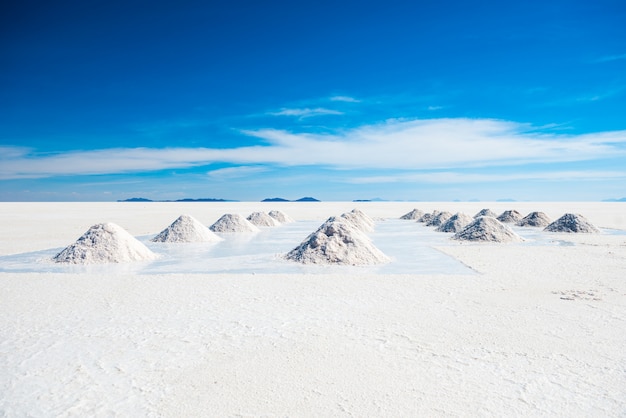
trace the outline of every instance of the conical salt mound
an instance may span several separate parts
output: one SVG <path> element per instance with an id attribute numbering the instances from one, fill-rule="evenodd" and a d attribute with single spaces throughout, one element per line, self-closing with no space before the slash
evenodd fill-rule
<path id="1" fill-rule="evenodd" d="M 425 223 L 426 226 L 433 226 L 437 227 L 440 226 L 453 216 L 453 214 L 449 212 L 445 211 L 441 212 L 439 212 L 426 222 Z"/>
<path id="2" fill-rule="evenodd" d="M 597 228 L 581 215 L 568 213 L 547 226 L 544 231 L 554 232 L 575 233 L 596 233 L 600 232 Z"/>
<path id="3" fill-rule="evenodd" d="M 182 215 L 150 241 L 155 242 L 182 243 L 202 242 L 215 242 L 223 240 L 197 220 L 189 215 Z"/>
<path id="4" fill-rule="evenodd" d="M 238 214 L 225 214 L 213 224 L 209 228 L 212 232 L 227 233 L 256 232 L 260 232 L 259 228 L 258 228 L 242 216 Z"/>
<path id="5" fill-rule="evenodd" d="M 418 209 L 413 209 L 413 210 L 407 213 L 400 217 L 400 219 L 405 220 L 417 220 L 421 218 L 424 214 L 424 212 Z"/>
<path id="6" fill-rule="evenodd" d="M 288 223 L 295 222 L 295 220 L 279 210 L 273 210 L 268 213 L 268 215 L 276 220 L 281 223 Z"/>
<path id="7" fill-rule="evenodd" d="M 249 222 L 256 226 L 270 227 L 277 226 L 280 224 L 278 221 L 267 214 L 263 212 L 254 212 L 248 216 L 247 219 Z"/>
<path id="8" fill-rule="evenodd" d="M 462 213 L 456 213 L 436 229 L 436 231 L 443 232 L 447 232 L 456 233 L 460 231 L 472 222 L 473 218 L 466 214 Z"/>
<path id="9" fill-rule="evenodd" d="M 373 232 L 375 225 L 374 220 L 358 209 L 353 209 L 352 211 L 342 214 L 341 217 L 348 223 L 364 232 Z"/>
<path id="10" fill-rule="evenodd" d="M 431 221 L 436 215 L 440 213 L 440 211 L 436 210 L 435 210 L 431 213 L 425 213 L 416 221 L 418 222 L 427 223 Z"/>
<path id="11" fill-rule="evenodd" d="M 476 219 L 462 230 L 454 235 L 452 239 L 465 241 L 484 242 L 497 242 L 501 243 L 508 242 L 516 242 L 523 241 L 523 239 L 508 227 L 492 217 L 483 216 Z"/>
<path id="12" fill-rule="evenodd" d="M 500 215 L 496 218 L 499 221 L 505 223 L 516 223 L 522 219 L 522 214 L 515 210 L 506 210 Z"/>
<path id="13" fill-rule="evenodd" d="M 517 222 L 517 226 L 528 227 L 545 227 L 551 223 L 550 219 L 545 213 L 541 212 L 532 212 Z"/>
<path id="14" fill-rule="evenodd" d="M 331 217 L 314 232 L 305 239 L 301 244 L 286 255 L 286 259 L 306 264 L 330 264 L 353 265 L 370 265 L 387 263 L 391 260 L 372 244 L 371 240 L 361 231 L 340 218 Z"/>
<path id="15" fill-rule="evenodd" d="M 476 214 L 474 215 L 474 219 L 478 218 L 482 216 L 486 216 L 496 218 L 498 215 L 494 212 L 487 208 L 483 209 Z"/>
<path id="16" fill-rule="evenodd" d="M 119 263 L 135 261 L 146 261 L 155 259 L 158 257 L 142 243 L 135 238 L 122 228 L 114 223 L 101 223 L 93 226 L 73 244 L 67 247 L 53 258 L 56 263 L 85 264 Z"/>

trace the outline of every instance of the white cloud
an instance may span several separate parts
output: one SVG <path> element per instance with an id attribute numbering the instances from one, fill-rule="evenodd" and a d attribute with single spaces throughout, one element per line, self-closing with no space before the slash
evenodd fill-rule
<path id="1" fill-rule="evenodd" d="M 120 148 L 41 155 L 14 152 L 0 164 L 0 179 L 49 177 L 54 176 L 140 172 L 201 166 L 219 162 L 241 165 L 318 166 L 340 169 L 395 169 L 414 170 L 521 165 L 531 163 L 571 162 L 607 158 L 623 158 L 626 154 L 626 131 L 604 132 L 580 135 L 543 133 L 532 126 L 511 122 L 487 119 L 428 119 L 424 120 L 391 120 L 384 123 L 346 130 L 333 134 L 297 133 L 273 129 L 246 131 L 242 133 L 264 139 L 264 145 L 220 149 L 202 148 Z"/>
<path id="2" fill-rule="evenodd" d="M 617 55 L 613 55 L 605 56 L 601 57 L 594 62 L 601 63 L 614 61 L 621 60 L 626 60 L 626 54 L 619 54 Z"/>
<path id="3" fill-rule="evenodd" d="M 206 174 L 210 177 L 214 179 L 227 179 L 242 178 L 256 175 L 257 174 L 268 171 L 268 167 L 258 166 L 239 166 L 237 167 L 229 167 L 210 171 Z"/>
<path id="4" fill-rule="evenodd" d="M 332 101 L 344 102 L 351 103 L 360 103 L 361 101 L 355 98 L 348 96 L 334 96 L 329 99 Z"/>
<path id="5" fill-rule="evenodd" d="M 356 184 L 370 184 L 401 183 L 403 182 L 414 183 L 454 184 L 477 183 L 495 183 L 502 182 L 535 180 L 540 181 L 600 181 L 622 179 L 626 179 L 626 171 L 585 171 L 523 172 L 508 174 L 487 174 L 465 173 L 449 171 L 439 172 L 421 173 L 410 173 L 391 175 L 354 177 L 346 180 L 347 183 Z"/>
<path id="6" fill-rule="evenodd" d="M 268 115 L 279 116 L 294 116 L 302 118 L 325 115 L 340 115 L 344 114 L 343 112 L 331 109 L 323 108 L 317 107 L 319 108 L 284 108 L 279 111 L 275 112 L 269 112 Z"/>

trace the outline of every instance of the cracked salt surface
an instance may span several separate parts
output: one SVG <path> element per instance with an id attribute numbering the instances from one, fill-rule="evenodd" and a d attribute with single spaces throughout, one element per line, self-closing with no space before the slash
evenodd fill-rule
<path id="1" fill-rule="evenodd" d="M 171 273 L 209 273 L 302 274 L 354 273 L 379 274 L 476 274 L 473 270 L 454 258 L 441 252 L 436 248 L 455 245 L 576 245 L 562 238 L 562 235 L 543 232 L 541 228 L 511 227 L 526 240 L 522 243 L 510 244 L 457 243 L 450 240 L 452 234 L 439 232 L 418 222 L 408 222 L 396 219 L 376 221 L 375 232 L 368 234 L 375 246 L 392 259 L 389 264 L 370 266 L 344 266 L 304 265 L 283 259 L 283 256 L 319 227 L 320 221 L 300 221 L 271 228 L 265 228 L 256 233 L 220 234 L 225 240 L 214 243 L 156 243 L 150 242 L 154 235 L 143 236 L 138 239 L 159 256 L 155 261 L 94 265 L 65 265 L 53 263 L 50 259 L 62 249 L 57 248 L 0 257 L 0 272 L 102 273 L 166 274 Z M 602 229 L 603 234 L 626 234 L 625 231 Z"/>

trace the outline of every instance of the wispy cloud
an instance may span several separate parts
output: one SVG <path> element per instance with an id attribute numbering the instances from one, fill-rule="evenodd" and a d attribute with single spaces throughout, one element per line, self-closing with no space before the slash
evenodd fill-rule
<path id="1" fill-rule="evenodd" d="M 626 54 L 618 54 L 614 55 L 610 55 L 601 57 L 594 61 L 597 63 L 602 63 L 615 61 L 622 60 L 626 60 Z"/>
<path id="2" fill-rule="evenodd" d="M 268 168 L 263 166 L 239 166 L 235 167 L 230 167 L 209 171 L 207 174 L 210 178 L 222 180 L 248 177 L 268 171 Z"/>
<path id="3" fill-rule="evenodd" d="M 14 152 L 0 161 L 0 179 L 29 178 L 74 175 L 141 172 L 203 166 L 218 162 L 249 166 L 321 166 L 338 169 L 396 169 L 413 170 L 508 166 L 536 163 L 568 162 L 626 157 L 626 131 L 615 131 L 576 135 L 540 131 L 532 126 L 506 121 L 486 119 L 441 119 L 421 120 L 390 120 L 384 123 L 359 127 L 330 134 L 300 133 L 274 129 L 248 130 L 241 133 L 263 139 L 266 145 L 226 148 L 119 148 L 40 155 L 34 153 Z"/>
<path id="4" fill-rule="evenodd" d="M 577 100 L 579 102 L 594 102 L 604 100 L 619 95 L 626 90 L 626 86 L 619 86 L 594 94 L 590 94 L 578 97 Z"/>
<path id="5" fill-rule="evenodd" d="M 601 181 L 621 179 L 626 179 L 626 171 L 555 171 L 523 172 L 508 174 L 494 174 L 466 173 L 450 171 L 440 172 L 414 173 L 407 173 L 391 175 L 373 176 L 362 176 L 349 178 L 345 181 L 352 184 L 415 183 L 454 184 L 479 183 L 494 183 L 516 181 L 528 181 L 532 180 L 541 181 Z"/>
<path id="6" fill-rule="evenodd" d="M 331 99 L 329 100 L 339 102 L 355 103 L 359 103 L 362 101 L 355 98 L 348 96 L 334 96 L 329 98 Z"/>
<path id="7" fill-rule="evenodd" d="M 305 118 L 317 116 L 328 115 L 341 115 L 345 113 L 337 110 L 318 107 L 316 108 L 284 108 L 279 111 L 275 112 L 268 112 L 269 115 L 278 116 L 292 116 L 301 118 Z"/>

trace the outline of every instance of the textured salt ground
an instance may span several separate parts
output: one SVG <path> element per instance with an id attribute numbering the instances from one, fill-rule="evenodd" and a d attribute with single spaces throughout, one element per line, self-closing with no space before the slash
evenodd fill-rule
<path id="1" fill-rule="evenodd" d="M 254 415 L 329 416 L 496 415 L 621 416 L 626 392 L 625 360 L 626 291 L 620 270 L 626 257 L 625 248 L 579 248 L 496 246 L 485 252 L 482 246 L 453 246 L 442 249 L 482 272 L 477 276 L 281 275 L 184 275 L 116 276 L 32 275 L 27 281 L 19 274 L 0 274 L 4 290 L 0 310 L 3 352 L 0 409 L 7 415 L 107 415 Z M 593 290 L 600 300 L 564 300 L 559 292 L 585 292 Z"/>
<path id="2" fill-rule="evenodd" d="M 0 394 L 0 415 L 15 416 L 209 416 L 416 416 L 623 416 L 625 395 L 626 289 L 623 278 L 626 259 L 626 239 L 623 234 L 596 234 L 550 234 L 550 240 L 568 240 L 572 245 L 490 245 L 469 244 L 440 246 L 442 250 L 480 273 L 471 275 L 429 274 L 390 275 L 360 271 L 319 275 L 299 274 L 96 274 L 0 273 Z M 156 232 L 182 210 L 180 206 L 158 205 L 145 207 L 126 205 L 49 205 L 20 205 L 15 212 L 5 210 L 16 205 L 2 205 L 5 235 L 13 241 L 0 241 L 1 255 L 58 247 L 76 237 L 97 219 L 114 219 L 140 236 Z M 584 204 L 577 210 L 601 227 L 626 228 L 622 205 Z M 353 203 L 310 205 L 289 212 L 301 219 L 313 219 L 352 209 Z M 398 204 L 362 206 L 371 216 L 397 217 L 411 208 Z M 201 205 L 195 215 L 207 225 L 234 207 Z M 573 206 L 569 204 L 532 203 L 524 211 L 542 209 L 555 218 Z M 423 204 L 428 211 L 435 207 L 475 213 L 475 205 Z M 247 213 L 259 204 L 239 204 L 236 211 Z M 525 233 L 545 237 L 538 228 L 523 228 Z M 418 229 L 448 238 L 417 223 Z M 76 227 L 66 219 L 80 220 Z"/>

